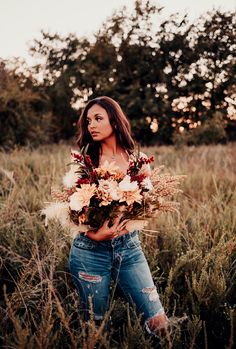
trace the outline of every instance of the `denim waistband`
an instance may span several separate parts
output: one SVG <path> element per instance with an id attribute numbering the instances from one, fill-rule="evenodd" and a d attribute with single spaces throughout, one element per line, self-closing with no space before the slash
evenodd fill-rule
<path id="1" fill-rule="evenodd" d="M 106 240 L 100 241 L 100 243 L 108 245 L 113 245 L 122 243 L 123 244 L 125 243 L 132 238 L 138 235 L 139 231 L 138 230 L 134 230 L 121 236 L 118 236 L 114 238 L 111 240 Z M 80 233 L 80 235 L 85 236 L 86 236 L 86 233 Z"/>

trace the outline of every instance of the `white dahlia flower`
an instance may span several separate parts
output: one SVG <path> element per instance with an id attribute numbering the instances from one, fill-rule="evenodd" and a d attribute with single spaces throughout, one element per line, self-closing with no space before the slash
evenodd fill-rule
<path id="1" fill-rule="evenodd" d="M 89 185 L 91 184 L 81 184 L 81 188 L 77 188 L 77 191 L 70 196 L 69 201 L 69 205 L 71 209 L 77 211 L 81 211 L 84 206 L 88 206 L 90 202 L 91 197 L 94 195 L 96 189 L 96 185 L 95 184 Z"/>

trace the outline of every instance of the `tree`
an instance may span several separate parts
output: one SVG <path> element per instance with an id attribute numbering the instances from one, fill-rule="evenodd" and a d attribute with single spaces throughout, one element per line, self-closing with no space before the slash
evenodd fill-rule
<path id="1" fill-rule="evenodd" d="M 77 118 L 80 110 L 88 99 L 102 95 L 108 95 L 118 100 L 131 120 L 136 139 L 144 144 L 163 143 L 171 143 L 174 131 L 183 126 L 186 130 L 199 127 L 218 110 L 224 115 L 227 124 L 229 112 L 234 113 L 233 103 L 235 90 L 235 30 L 233 24 L 236 20 L 235 13 L 222 13 L 215 11 L 201 17 L 195 25 L 190 25 L 187 16 L 172 15 L 169 19 L 157 25 L 158 17 L 162 9 L 148 1 L 136 0 L 134 10 L 130 16 L 125 7 L 121 10 L 116 12 L 102 26 L 95 36 L 94 42 L 82 38 L 78 39 L 72 34 L 62 37 L 42 32 L 43 38 L 36 41 L 31 51 L 42 57 L 42 66 L 35 67 L 35 73 L 43 72 L 43 81 L 40 87 L 50 98 L 56 132 L 55 140 L 70 137 L 74 131 L 73 126 Z"/>
<path id="2" fill-rule="evenodd" d="M 25 81 L 18 76 L 15 75 L 14 71 L 7 70 L 4 63 L 0 61 L 0 75 L 1 79 L 0 90 L 0 127 L 1 131 L 0 136 L 0 146 L 7 148 L 12 147 L 16 144 L 21 145 L 27 145 L 36 146 L 44 142 L 51 142 L 50 135 L 51 115 L 46 106 L 45 100 L 47 100 L 46 96 L 34 91 L 28 87 L 24 87 Z"/>

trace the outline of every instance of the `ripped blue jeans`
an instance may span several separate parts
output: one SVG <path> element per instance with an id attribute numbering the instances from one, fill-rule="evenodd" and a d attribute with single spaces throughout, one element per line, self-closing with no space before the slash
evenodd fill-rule
<path id="1" fill-rule="evenodd" d="M 69 259 L 69 267 L 75 287 L 79 293 L 81 300 L 81 308 L 85 320 L 89 320 L 89 310 L 91 307 L 89 303 L 89 298 L 92 299 L 94 318 L 96 320 L 102 320 L 109 306 L 109 295 L 111 279 L 114 279 L 116 285 L 121 289 L 122 293 L 131 304 L 135 304 L 137 312 L 143 314 L 142 319 L 145 323 L 147 330 L 149 330 L 147 323 L 149 319 L 164 312 L 158 293 L 153 281 L 149 267 L 141 247 L 137 230 L 111 240 L 97 242 L 89 239 L 83 232 L 74 239 L 70 252 Z"/>

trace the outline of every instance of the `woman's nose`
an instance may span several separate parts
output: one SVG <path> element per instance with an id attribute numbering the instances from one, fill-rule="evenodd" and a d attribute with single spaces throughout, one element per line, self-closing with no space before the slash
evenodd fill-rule
<path id="1" fill-rule="evenodd" d="M 95 122 L 92 120 L 91 119 L 89 126 L 91 129 L 95 127 Z"/>

